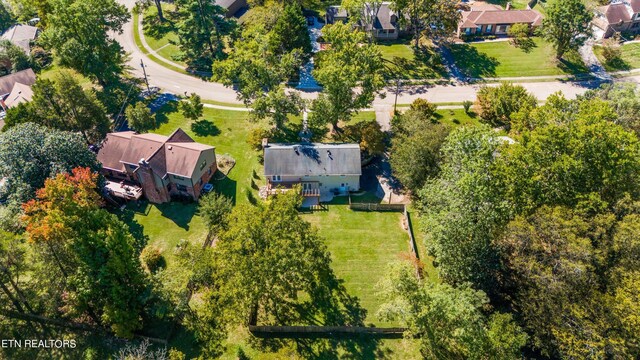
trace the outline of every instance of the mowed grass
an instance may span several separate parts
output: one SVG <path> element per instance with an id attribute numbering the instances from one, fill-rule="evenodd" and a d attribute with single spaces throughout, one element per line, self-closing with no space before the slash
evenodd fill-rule
<path id="1" fill-rule="evenodd" d="M 381 42 L 376 45 L 380 51 L 385 62 L 385 77 L 389 79 L 436 79 L 441 78 L 446 71 L 442 65 L 437 54 L 430 48 L 425 48 L 417 53 L 415 52 L 413 47 L 409 43 L 387 42 Z M 430 60 L 433 56 L 434 60 Z"/>
<path id="2" fill-rule="evenodd" d="M 621 53 L 620 59 L 609 62 L 607 62 L 603 55 L 603 47 L 599 46 L 594 46 L 594 52 L 607 71 L 620 71 L 640 68 L 640 43 L 634 43 L 630 44 L 622 45 L 620 49 Z"/>
<path id="3" fill-rule="evenodd" d="M 163 13 L 166 20 L 164 23 L 159 23 L 157 19 L 157 8 L 154 6 L 149 6 L 145 12 L 143 18 L 143 31 L 145 39 L 150 48 L 155 51 L 157 55 L 166 59 L 177 63 L 186 66 L 184 62 L 175 59 L 174 57 L 180 53 L 179 47 L 177 46 L 178 38 L 177 32 L 171 20 L 171 12 L 175 10 L 175 6 L 171 4 L 163 4 Z"/>
<path id="4" fill-rule="evenodd" d="M 333 261 L 332 266 L 337 276 L 343 280 L 348 293 L 359 298 L 360 305 L 367 310 L 367 322 L 380 326 L 388 326 L 392 324 L 382 322 L 377 319 L 376 313 L 382 303 L 382 299 L 377 295 L 378 290 L 375 285 L 384 277 L 388 263 L 409 259 L 409 238 L 407 232 L 401 226 L 401 213 L 393 212 L 369 212 L 353 211 L 343 202 L 336 205 L 328 205 L 328 211 L 316 211 L 302 215 L 303 219 L 311 223 L 319 229 L 319 233 L 325 240 Z"/>
<path id="5" fill-rule="evenodd" d="M 160 125 L 153 133 L 168 135 L 180 127 L 189 134 L 195 141 L 215 146 L 217 156 L 228 155 L 235 159 L 236 164 L 227 178 L 218 181 L 212 180 L 216 190 L 232 198 L 235 203 L 241 203 L 248 202 L 248 192 L 255 193 L 251 186 L 254 169 L 258 176 L 261 172 L 257 159 L 257 152 L 251 149 L 246 141 L 248 133 L 254 126 L 247 121 L 247 112 L 227 111 L 205 108 L 203 116 L 199 123 L 209 131 L 204 132 L 192 122 L 184 118 L 181 113 L 175 110 L 175 106 L 166 106 L 158 115 Z M 148 244 L 160 249 L 167 262 L 167 266 L 172 266 L 173 251 L 181 239 L 200 245 L 206 235 L 206 228 L 204 222 L 197 212 L 197 204 L 189 203 L 171 202 L 159 205 L 150 204 L 137 207 L 131 203 L 123 215 L 128 222 L 136 226 L 135 221 L 142 227 L 142 231 L 149 239 Z"/>
<path id="6" fill-rule="evenodd" d="M 457 65 L 466 75 L 473 78 L 514 77 L 545 76 L 586 74 L 588 71 L 577 52 L 572 52 L 566 55 L 563 60 L 557 62 L 552 45 L 535 36 L 532 42 L 536 45 L 528 51 L 514 46 L 508 41 L 460 44 L 452 45 L 451 50 Z"/>

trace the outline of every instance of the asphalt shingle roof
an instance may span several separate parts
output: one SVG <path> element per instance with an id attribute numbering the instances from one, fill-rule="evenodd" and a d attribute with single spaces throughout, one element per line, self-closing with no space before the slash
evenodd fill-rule
<path id="1" fill-rule="evenodd" d="M 264 150 L 264 171 L 266 176 L 280 175 L 281 176 L 295 176 L 342 175 L 361 175 L 362 171 L 361 168 L 360 149 L 358 144 L 328 144 L 314 143 L 312 144 L 270 144 Z"/>

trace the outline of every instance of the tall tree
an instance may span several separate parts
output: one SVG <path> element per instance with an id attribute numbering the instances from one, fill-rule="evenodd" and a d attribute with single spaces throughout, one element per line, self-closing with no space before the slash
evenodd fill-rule
<path id="1" fill-rule="evenodd" d="M 31 199 L 35 195 L 35 191 L 43 187 L 46 179 L 62 172 L 68 172 L 77 167 L 89 167 L 94 170 L 98 170 L 100 166 L 95 154 L 88 149 L 87 145 L 79 134 L 49 129 L 45 127 L 31 123 L 26 123 L 14 127 L 0 135 L 0 176 L 8 179 L 4 191 L 11 198 L 21 202 Z"/>
<path id="2" fill-rule="evenodd" d="M 281 55 L 292 52 L 297 49 L 305 59 L 309 57 L 312 51 L 311 41 L 308 33 L 306 20 L 303 14 L 301 6 L 297 3 L 293 3 L 285 6 L 282 12 L 270 32 L 269 41 L 270 46 L 274 54 Z"/>
<path id="3" fill-rule="evenodd" d="M 415 193 L 423 187 L 428 178 L 436 176 L 439 170 L 441 158 L 440 149 L 450 131 L 445 125 L 431 122 L 431 117 L 419 110 L 408 110 L 404 114 L 396 116 L 392 122 L 392 132 L 391 149 L 389 155 L 389 160 L 395 177 L 409 190 Z"/>
<path id="4" fill-rule="evenodd" d="M 179 105 L 182 113 L 184 117 L 193 121 L 197 121 L 203 115 L 204 105 L 202 104 L 201 97 L 195 93 L 191 93 L 189 97 L 185 101 L 181 101 Z"/>
<path id="5" fill-rule="evenodd" d="M 453 284 L 471 282 L 474 286 L 494 295 L 496 290 L 495 278 L 498 262 L 495 250 L 492 246 L 492 240 L 506 222 L 508 205 L 501 195 L 500 179 L 491 174 L 500 143 L 494 131 L 485 126 L 471 128 L 459 128 L 451 133 L 442 148 L 443 163 L 439 177 L 428 180 L 419 194 L 422 213 L 422 226 L 426 235 L 424 240 L 428 250 L 436 259 L 440 276 L 446 281 Z"/>
<path id="6" fill-rule="evenodd" d="M 252 13 L 252 21 L 242 34 L 242 40 L 236 43 L 228 59 L 215 63 L 213 69 L 215 77 L 227 86 L 237 89 L 238 97 L 247 107 L 251 107 L 252 120 L 268 119 L 277 129 L 282 129 L 290 115 L 299 115 L 305 104 L 296 92 L 286 92 L 285 84 L 296 76 L 308 54 L 305 42 L 302 35 L 309 39 L 305 29 L 303 34 L 299 23 L 301 14 L 297 6 L 289 5 L 285 12 L 277 5 L 272 4 L 263 9 L 258 8 L 256 13 Z M 283 13 L 273 20 L 274 13 Z M 292 27 L 288 24 L 284 21 L 293 21 Z"/>
<path id="7" fill-rule="evenodd" d="M 433 40 L 440 40 L 450 38 L 455 32 L 461 15 L 456 6 L 456 1 L 452 0 L 396 0 L 392 3 L 392 7 L 402 15 L 398 17 L 400 23 L 404 23 L 408 25 L 413 33 L 414 47 L 417 49 L 420 45 L 420 39 L 423 34 Z"/>
<path id="8" fill-rule="evenodd" d="M 30 67 L 31 66 L 29 58 L 20 47 L 16 46 L 8 40 L 0 40 L 0 76 L 2 76 L 16 72 Z"/>
<path id="9" fill-rule="evenodd" d="M 566 52 L 573 50 L 578 50 L 592 34 L 591 21 L 594 15 L 590 10 L 588 10 L 582 0 L 553 0 L 546 9 L 546 14 L 543 20 L 541 32 L 542 36 L 548 41 L 552 43 L 555 49 L 557 59 L 561 59 Z"/>
<path id="10" fill-rule="evenodd" d="M 508 132 L 511 126 L 511 116 L 516 113 L 522 108 L 535 108 L 537 105 L 537 99 L 524 88 L 520 85 L 515 85 L 508 83 L 503 83 L 496 87 L 483 86 L 477 91 L 476 108 L 478 113 L 482 121 L 492 126 L 505 126 Z"/>
<path id="11" fill-rule="evenodd" d="M 603 84 L 600 89 L 590 90 L 584 94 L 584 98 L 588 99 L 597 98 L 603 99 L 609 103 L 617 115 L 615 122 L 628 129 L 633 130 L 636 134 L 640 134 L 640 87 L 632 83 L 616 83 L 612 84 Z"/>
<path id="12" fill-rule="evenodd" d="M 80 132 L 87 143 L 96 143 L 104 139 L 111 126 L 104 107 L 97 97 L 94 89 L 83 89 L 77 80 L 68 72 L 61 72 L 54 80 L 42 79 L 37 80 L 33 87 L 33 100 L 26 105 L 30 110 L 14 114 L 7 120 L 6 129 L 21 123 L 33 121 L 54 129 Z M 25 117 L 18 119 L 18 114 Z"/>
<path id="13" fill-rule="evenodd" d="M 148 132 L 150 130 L 156 128 L 156 119 L 150 108 L 142 102 L 139 102 L 134 105 L 128 107 L 125 113 L 127 118 L 128 124 L 130 128 L 140 133 Z"/>
<path id="14" fill-rule="evenodd" d="M 112 0 L 51 0 L 53 10 L 49 15 L 48 24 L 41 36 L 41 41 L 49 48 L 53 49 L 61 64 L 70 67 L 87 76 L 96 80 L 102 85 L 114 82 L 122 72 L 125 59 L 124 51 L 117 41 L 112 38 L 110 32 L 121 33 L 123 25 L 128 21 L 130 16 L 126 8 Z"/>
<path id="15" fill-rule="evenodd" d="M 318 54 L 318 62 L 313 74 L 315 78 L 324 88 L 317 98 L 312 102 L 310 120 L 318 124 L 331 124 L 334 130 L 338 130 L 339 121 L 347 122 L 361 109 L 369 106 L 377 95 L 381 93 L 385 83 L 383 76 L 383 61 L 379 50 L 374 44 L 365 44 L 366 38 L 364 33 L 360 31 L 354 31 L 349 24 L 336 23 L 325 27 L 323 35 L 326 41 L 331 44 L 329 49 Z"/>
<path id="16" fill-rule="evenodd" d="M 210 71 L 212 63 L 216 60 L 222 58 L 225 45 L 225 38 L 229 36 L 235 28 L 235 21 L 225 17 L 226 11 L 224 8 L 216 4 L 215 0 L 179 0 L 176 2 L 179 7 L 178 13 L 179 17 L 177 24 L 179 39 L 178 44 L 186 62 L 190 67 L 199 70 Z"/>
<path id="17" fill-rule="evenodd" d="M 75 317 L 88 313 L 98 323 L 109 326 L 117 336 L 131 338 L 134 331 L 141 328 L 141 315 L 143 307 L 144 276 L 138 259 L 139 254 L 134 245 L 134 240 L 127 227 L 114 215 L 101 208 L 101 199 L 97 191 L 97 181 L 98 175 L 87 168 L 75 168 L 72 174 L 60 174 L 54 178 L 46 180 L 44 188 L 38 190 L 36 199 L 28 201 L 24 206 L 28 240 L 38 247 L 41 246 L 50 250 L 48 259 L 55 262 L 65 283 L 66 294 L 62 298 L 66 301 L 68 314 Z"/>
<path id="18" fill-rule="evenodd" d="M 408 328 L 406 335 L 420 338 L 420 349 L 424 358 L 433 359 L 516 359 L 522 357 L 521 348 L 526 344 L 527 336 L 512 320 L 511 315 L 496 313 L 489 317 L 483 314 L 483 308 L 488 305 L 488 298 L 482 291 L 478 291 L 466 286 L 455 288 L 447 284 L 439 284 L 428 281 L 419 282 L 412 267 L 405 264 L 397 264 L 388 270 L 388 274 L 380 284 L 381 294 L 385 302 L 377 314 L 384 320 L 398 320 Z"/>
<path id="19" fill-rule="evenodd" d="M 11 10 L 5 2 L 0 2 L 0 32 L 3 32 L 13 25 L 14 21 L 14 17 L 11 11 Z"/>

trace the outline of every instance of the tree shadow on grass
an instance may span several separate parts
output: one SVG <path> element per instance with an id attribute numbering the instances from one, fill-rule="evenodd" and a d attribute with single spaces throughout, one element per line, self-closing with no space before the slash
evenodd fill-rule
<path id="1" fill-rule="evenodd" d="M 237 181 L 232 179 L 227 176 L 225 176 L 218 180 L 213 179 L 210 181 L 214 186 L 215 191 L 226 196 L 226 197 L 230 198 L 234 206 L 236 205 L 237 195 Z M 214 176 L 215 179 L 215 173 Z"/>
<path id="2" fill-rule="evenodd" d="M 150 238 L 144 232 L 144 226 L 139 223 L 135 218 L 135 213 L 148 213 L 149 204 L 145 201 L 137 204 L 131 203 L 121 212 L 117 214 L 120 220 L 124 222 L 129 227 L 129 233 L 134 237 L 134 247 L 139 254 L 147 244 Z M 143 206 L 141 208 L 137 205 Z"/>
<path id="3" fill-rule="evenodd" d="M 163 217 L 165 217 L 171 220 L 178 226 L 186 230 L 189 230 L 190 223 L 197 210 L 197 204 L 192 202 L 187 203 L 183 203 L 175 201 L 155 205 L 161 213 Z"/>
<path id="4" fill-rule="evenodd" d="M 589 73 L 589 69 L 585 65 L 581 57 L 576 50 L 566 54 L 559 60 L 557 65 L 563 72 L 574 75 L 587 74 Z"/>
<path id="5" fill-rule="evenodd" d="M 613 69 L 617 71 L 627 71 L 632 69 L 631 65 L 625 61 L 621 58 L 618 57 L 606 62 L 605 65 L 609 68 Z"/>
<path id="6" fill-rule="evenodd" d="M 220 129 L 210 120 L 199 120 L 191 123 L 191 129 L 197 136 L 201 137 L 212 136 L 216 136 L 221 133 Z"/>
<path id="7" fill-rule="evenodd" d="M 492 77 L 496 77 L 496 69 L 500 62 L 495 58 L 480 52 L 474 47 L 467 44 L 457 44 L 449 47 L 451 54 L 455 60 L 455 63 L 462 73 L 469 77 L 475 78 Z"/>
<path id="8" fill-rule="evenodd" d="M 168 123 L 169 119 L 169 115 L 178 111 L 178 101 L 168 101 L 161 106 L 155 111 L 156 117 L 156 123 L 159 127 L 161 124 Z"/>
<path id="9" fill-rule="evenodd" d="M 152 37 L 156 39 L 160 39 L 172 32 L 176 32 L 177 30 L 175 27 L 173 22 L 165 17 L 165 22 L 160 22 L 158 18 L 156 13 L 152 13 L 154 14 L 145 15 L 143 21 L 143 29 L 144 35 Z M 169 15 L 170 13 L 164 14 Z"/>

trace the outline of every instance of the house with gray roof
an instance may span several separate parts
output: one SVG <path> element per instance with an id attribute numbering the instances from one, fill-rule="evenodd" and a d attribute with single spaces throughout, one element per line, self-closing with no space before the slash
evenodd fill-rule
<path id="1" fill-rule="evenodd" d="M 506 9 L 502 9 L 500 6 L 489 4 L 474 4 L 470 4 L 469 11 L 461 11 L 461 17 L 459 22 L 456 36 L 459 37 L 473 35 L 477 36 L 492 35 L 507 35 L 509 28 L 515 24 L 527 24 L 532 31 L 542 25 L 543 16 L 535 10 L 530 9 L 518 10 L 511 9 L 509 3 Z"/>
<path id="2" fill-rule="evenodd" d="M 10 42 L 19 47 L 29 56 L 31 51 L 31 42 L 35 40 L 38 34 L 39 29 L 33 26 L 21 24 L 13 26 L 7 30 L 2 34 L 1 39 L 10 41 Z"/>
<path id="3" fill-rule="evenodd" d="M 201 194 L 203 188 L 217 170 L 216 156 L 214 147 L 196 142 L 181 129 L 177 129 L 174 133 L 169 136 L 148 133 L 144 134 L 138 134 L 132 131 L 109 133 L 99 149 L 97 157 L 102 165 L 102 173 L 107 179 L 106 189 L 111 195 L 129 200 L 138 200 L 143 194 L 150 202 L 157 203 L 169 202 L 173 198 L 190 198 L 196 201 Z"/>
<path id="4" fill-rule="evenodd" d="M 284 144 L 273 144 L 265 143 L 263 147 L 264 155 L 264 174 L 267 181 L 267 194 L 273 193 L 280 189 L 290 189 L 296 185 L 301 185 L 303 197 L 316 198 L 318 202 L 331 200 L 335 194 L 345 194 L 351 191 L 360 191 L 360 178 L 362 174 L 360 149 L 359 144 L 336 144 L 314 143 Z"/>
<path id="5" fill-rule="evenodd" d="M 382 2 L 377 9 L 368 3 L 365 4 L 363 11 L 369 15 L 373 20 L 372 24 L 362 25 L 358 25 L 364 30 L 372 33 L 375 38 L 379 40 L 394 40 L 398 38 L 400 30 L 398 24 L 398 14 L 390 8 L 391 2 Z M 327 8 L 326 15 L 326 24 L 332 24 L 336 22 L 344 22 L 348 21 L 349 15 L 345 9 L 339 6 L 331 6 Z"/>

